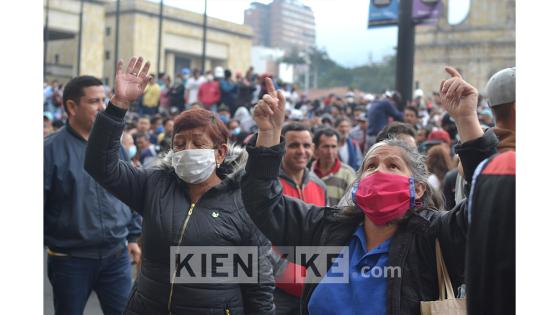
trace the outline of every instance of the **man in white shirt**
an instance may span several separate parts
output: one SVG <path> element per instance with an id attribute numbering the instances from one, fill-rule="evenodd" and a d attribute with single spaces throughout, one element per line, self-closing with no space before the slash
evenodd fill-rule
<path id="1" fill-rule="evenodd" d="M 186 88 L 188 92 L 188 104 L 190 105 L 194 103 L 198 102 L 198 92 L 199 88 L 202 84 L 206 82 L 205 78 L 201 76 L 198 69 L 194 69 L 193 72 L 193 76 L 189 77 L 186 84 Z"/>

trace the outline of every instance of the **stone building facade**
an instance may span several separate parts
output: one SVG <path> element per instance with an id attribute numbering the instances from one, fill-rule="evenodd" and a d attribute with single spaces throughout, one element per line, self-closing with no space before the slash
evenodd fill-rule
<path id="1" fill-rule="evenodd" d="M 484 95 L 484 88 L 491 75 L 502 68 L 515 66 L 515 0 L 471 0 L 471 6 L 468 15 L 461 23 L 454 25 L 448 24 L 447 11 L 448 0 L 444 0 L 444 7 L 443 16 L 435 26 L 417 26 L 415 42 L 414 82 L 426 93 L 430 95 L 434 91 L 438 91 L 441 80 L 448 77 L 443 68 L 448 64 L 459 69 L 465 79 L 472 83 Z"/>
<path id="2" fill-rule="evenodd" d="M 48 36 L 45 72 L 47 81 L 54 79 L 64 82 L 77 75 L 79 29 L 80 7 L 80 1 L 74 0 L 48 0 Z M 86 73 L 101 78 L 103 74 L 103 35 L 105 10 L 104 10 L 105 3 L 101 1 L 84 1 L 82 26 L 82 33 L 80 67 L 80 73 Z M 47 20 L 47 0 L 44 1 L 44 24 Z"/>
<path id="3" fill-rule="evenodd" d="M 160 68 L 157 72 L 157 59 L 159 16 L 159 3 L 140 0 L 122 0 L 120 6 L 119 41 L 118 58 L 126 61 L 132 56 L 142 56 L 151 62 L 151 73 L 165 72 L 173 76 L 183 68 L 202 68 L 203 15 L 169 6 L 164 6 L 163 15 L 160 63 Z M 115 61 L 116 1 L 88 0 L 84 2 L 82 51 L 80 61 L 80 74 L 90 74 L 100 78 L 112 86 Z M 206 71 L 220 65 L 235 71 L 244 71 L 251 66 L 251 46 L 253 35 L 252 29 L 247 26 L 207 17 Z M 80 0 L 49 0 L 49 33 L 57 34 L 63 28 L 66 38 L 49 40 L 47 48 L 47 64 L 54 64 L 57 60 L 59 67 L 63 64 L 68 73 L 65 77 L 47 69 L 47 80 L 56 78 L 63 82 L 77 74 L 77 41 L 79 30 Z"/>

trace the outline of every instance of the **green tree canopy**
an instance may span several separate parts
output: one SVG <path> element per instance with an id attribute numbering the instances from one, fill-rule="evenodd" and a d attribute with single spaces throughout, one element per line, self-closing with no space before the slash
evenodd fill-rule
<path id="1" fill-rule="evenodd" d="M 350 68 L 343 67 L 331 59 L 325 50 L 314 48 L 310 52 L 309 57 L 311 65 L 311 76 L 317 75 L 317 88 L 325 88 L 342 86 L 346 86 L 369 92 L 380 93 L 387 89 L 394 89 L 395 83 L 396 55 L 386 56 L 382 62 Z"/>

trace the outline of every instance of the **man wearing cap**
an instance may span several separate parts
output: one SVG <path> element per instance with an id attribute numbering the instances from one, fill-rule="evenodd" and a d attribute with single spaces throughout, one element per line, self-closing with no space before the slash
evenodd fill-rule
<path id="1" fill-rule="evenodd" d="M 494 131 L 499 140 L 498 151 L 501 152 L 511 150 L 515 151 L 516 108 L 515 99 L 515 87 L 516 67 L 504 69 L 498 72 L 491 77 L 486 87 L 486 91 L 489 105 L 494 115 L 496 123 Z"/>
<path id="2" fill-rule="evenodd" d="M 486 87 L 488 102 L 494 114 L 496 125 L 493 129 L 499 140 L 497 148 L 500 153 L 480 163 L 474 174 L 469 198 L 468 219 L 470 224 L 468 235 L 466 266 L 467 310 L 469 314 L 515 314 L 516 296 L 516 214 L 516 196 L 515 115 L 515 67 L 501 70 L 491 77 Z"/>

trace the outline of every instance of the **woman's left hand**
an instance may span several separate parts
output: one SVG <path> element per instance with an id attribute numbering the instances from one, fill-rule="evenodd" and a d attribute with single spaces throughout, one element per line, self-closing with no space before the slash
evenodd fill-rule
<path id="1" fill-rule="evenodd" d="M 143 93 L 150 79 L 148 72 L 150 67 L 150 63 L 148 60 L 142 68 L 143 59 L 140 55 L 138 58 L 134 57 L 130 59 L 127 69 L 123 72 L 123 61 L 119 60 L 117 67 L 117 72 L 115 78 L 115 93 L 110 102 L 123 109 L 128 109 L 131 103 L 140 97 Z"/>
<path id="2" fill-rule="evenodd" d="M 445 71 L 452 77 L 450 79 L 442 81 L 440 87 L 440 93 L 443 106 L 451 116 L 456 120 L 460 120 L 464 118 L 469 118 L 477 115 L 478 92 L 477 89 L 463 79 L 459 72 L 454 67 L 445 67 Z"/>
<path id="3" fill-rule="evenodd" d="M 479 122 L 477 113 L 478 97 L 478 93 L 477 89 L 463 79 L 457 70 L 451 67 L 446 67 L 445 70 L 452 78 L 441 82 L 440 89 L 441 100 L 444 108 L 455 121 L 461 142 L 464 142 L 476 139 L 482 136 L 483 132 Z"/>

